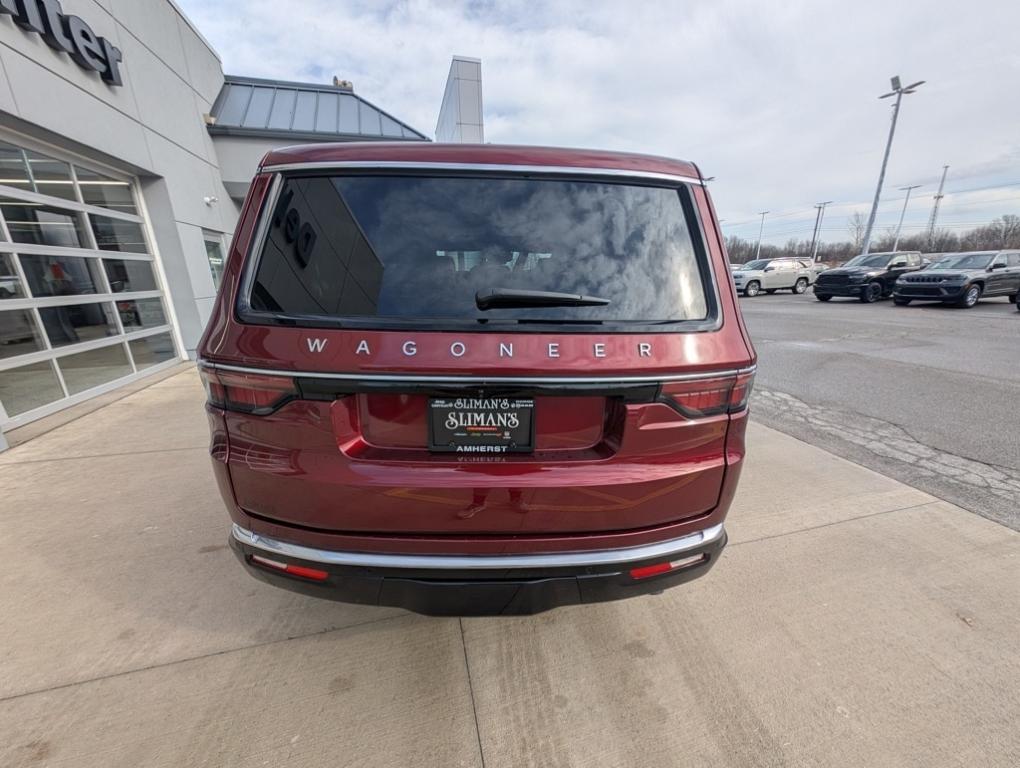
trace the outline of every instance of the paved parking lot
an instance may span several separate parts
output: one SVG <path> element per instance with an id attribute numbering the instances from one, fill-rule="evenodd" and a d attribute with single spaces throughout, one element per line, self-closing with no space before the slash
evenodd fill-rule
<path id="1" fill-rule="evenodd" d="M 983 301 L 970 311 L 929 303 L 897 308 L 890 300 L 870 305 L 843 298 L 822 305 L 811 295 L 780 294 L 740 300 L 745 318 L 760 355 L 754 406 L 755 417 L 762 422 L 1020 530 L 1020 419 L 1020 313 L 1003 298 Z"/>
<path id="2" fill-rule="evenodd" d="M 225 546 L 227 526 L 208 466 L 202 389 L 190 369 L 0 455 L 0 541 L 5 560 L 0 582 L 0 766 L 488 766 L 1016 766 L 1020 760 L 1020 534 L 758 424 L 750 432 L 751 459 L 730 521 L 731 545 L 707 578 L 661 596 L 513 619 L 429 619 L 396 611 L 320 602 L 263 586 L 242 572 Z"/>

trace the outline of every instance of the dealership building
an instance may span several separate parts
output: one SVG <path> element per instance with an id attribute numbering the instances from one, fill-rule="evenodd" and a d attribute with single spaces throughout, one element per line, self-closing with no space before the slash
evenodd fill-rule
<path id="1" fill-rule="evenodd" d="M 211 309 L 223 263 L 248 184 L 262 155 L 271 148 L 294 143 L 341 141 L 430 141 L 430 137 L 365 99 L 342 79 L 326 85 L 226 76 L 216 52 L 172 0 L 0 0 L 0 450 L 4 445 L 3 432 L 192 358 Z M 440 141 L 482 141 L 481 70 L 478 60 L 454 57 L 442 101 L 435 136 Z"/>

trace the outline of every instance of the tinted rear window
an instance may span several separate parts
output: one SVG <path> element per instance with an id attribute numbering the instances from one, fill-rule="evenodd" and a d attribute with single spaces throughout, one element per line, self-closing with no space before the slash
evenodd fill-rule
<path id="1" fill-rule="evenodd" d="M 597 181 L 513 178 L 342 176 L 286 179 L 276 204 L 250 296 L 251 309 L 278 315 L 384 321 L 524 322 L 596 321 L 635 324 L 707 319 L 708 311 L 704 280 L 680 190 Z M 477 309 L 475 294 L 496 289 L 551 291 L 608 298 L 606 306 Z"/>

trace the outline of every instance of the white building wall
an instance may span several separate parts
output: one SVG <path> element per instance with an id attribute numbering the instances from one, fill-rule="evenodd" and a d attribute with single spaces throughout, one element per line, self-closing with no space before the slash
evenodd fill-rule
<path id="1" fill-rule="evenodd" d="M 0 15 L 0 125 L 139 176 L 156 241 L 154 245 L 167 273 L 168 288 L 186 352 L 193 354 L 208 315 L 215 292 L 202 239 L 202 229 L 229 234 L 235 225 L 239 209 L 222 185 L 214 148 L 203 121 L 224 81 L 219 57 L 170 0 L 62 0 L 63 13 L 80 16 L 99 35 L 107 38 L 123 51 L 123 87 L 110 87 L 97 74 L 83 70 L 70 57 L 49 47 L 39 35 L 18 28 L 9 15 Z M 218 198 L 211 206 L 203 202 L 205 197 Z"/>
<path id="2" fill-rule="evenodd" d="M 484 143 L 484 134 L 482 96 L 481 63 L 480 59 L 458 56 L 453 57 L 436 128 L 436 141 L 456 143 Z"/>

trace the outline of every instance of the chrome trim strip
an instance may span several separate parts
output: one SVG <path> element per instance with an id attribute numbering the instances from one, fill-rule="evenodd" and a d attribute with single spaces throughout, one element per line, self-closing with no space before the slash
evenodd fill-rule
<path id="1" fill-rule="evenodd" d="M 703 186 L 702 180 L 697 178 L 663 173 L 622 169 L 533 165 L 437 162 L 372 161 L 321 161 L 323 162 L 289 163 L 264 166 L 261 171 L 267 173 L 277 173 L 289 171 L 344 169 L 431 170 L 464 171 L 485 171 L 542 174 L 569 175 L 590 175 L 614 177 L 647 179 L 685 183 Z"/>
<path id="2" fill-rule="evenodd" d="M 199 360 L 198 364 L 201 368 L 262 375 L 366 382 L 460 384 L 514 384 L 533 385 L 552 384 L 559 385 L 582 384 L 615 384 L 652 383 L 708 379 L 756 372 L 756 365 L 743 368 L 684 374 L 680 373 L 643 376 L 616 376 L 594 377 L 589 376 L 567 377 L 526 377 L 469 375 L 459 376 L 394 374 L 302 372 L 239 366 Z"/>
<path id="3" fill-rule="evenodd" d="M 621 565 L 659 557 L 668 558 L 716 541 L 725 534 L 721 523 L 698 532 L 673 540 L 621 549 L 524 555 L 429 555 L 377 554 L 323 550 L 287 543 L 253 533 L 234 523 L 231 535 L 239 542 L 264 551 L 307 561 L 332 565 L 403 569 L 479 570 L 489 569 L 568 567 L 607 565 Z"/>

